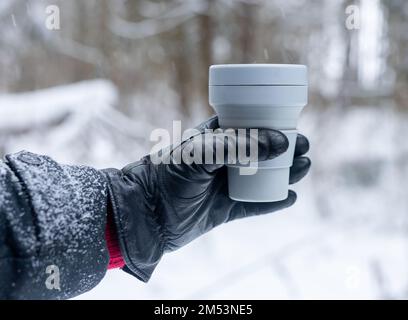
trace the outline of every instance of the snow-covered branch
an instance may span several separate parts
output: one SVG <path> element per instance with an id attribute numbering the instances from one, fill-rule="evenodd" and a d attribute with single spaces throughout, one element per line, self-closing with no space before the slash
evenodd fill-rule
<path id="1" fill-rule="evenodd" d="M 121 37 L 127 38 L 135 40 L 150 37 L 173 29 L 189 20 L 198 14 L 205 12 L 206 7 L 202 1 L 192 0 L 187 2 L 179 3 L 173 8 L 168 10 L 161 14 L 154 17 L 137 22 L 131 22 L 124 19 L 113 13 L 113 17 L 110 22 L 110 30 L 115 34 Z"/>
<path id="2" fill-rule="evenodd" d="M 20 130 L 33 129 L 44 126 L 45 124 L 54 122 L 59 119 L 64 118 L 67 114 L 80 113 L 92 109 L 95 113 L 99 113 L 116 103 L 117 97 L 117 89 L 111 82 L 104 80 L 92 80 L 70 85 L 40 90 L 33 92 L 4 95 L 0 95 L 0 127 L 3 131 L 12 130 Z"/>
<path id="3" fill-rule="evenodd" d="M 91 47 L 70 39 L 58 37 L 54 37 L 51 39 L 47 39 L 48 41 L 46 42 L 52 50 L 56 51 L 59 53 L 81 61 L 92 65 L 101 66 L 105 65 L 106 58 L 98 49 Z"/>

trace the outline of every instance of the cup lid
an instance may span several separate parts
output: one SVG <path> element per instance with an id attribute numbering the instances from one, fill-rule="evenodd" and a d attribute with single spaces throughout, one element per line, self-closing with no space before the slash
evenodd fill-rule
<path id="1" fill-rule="evenodd" d="M 307 68 L 305 65 L 287 64 L 226 64 L 224 65 L 211 65 L 209 73 L 209 86 L 227 86 L 264 85 L 268 85 L 272 86 L 276 85 L 293 86 L 308 86 L 307 75 Z"/>

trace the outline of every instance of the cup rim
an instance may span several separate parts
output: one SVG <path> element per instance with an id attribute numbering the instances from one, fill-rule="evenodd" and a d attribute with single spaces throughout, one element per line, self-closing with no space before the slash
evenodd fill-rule
<path id="1" fill-rule="evenodd" d="M 299 64 L 222 64 L 218 65 L 212 65 L 209 69 L 209 86 L 308 86 L 307 71 L 307 66 Z"/>

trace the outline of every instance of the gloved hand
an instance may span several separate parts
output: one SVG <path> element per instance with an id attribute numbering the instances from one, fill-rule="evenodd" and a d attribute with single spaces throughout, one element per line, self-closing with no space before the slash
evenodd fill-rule
<path id="1" fill-rule="evenodd" d="M 222 164 L 153 164 L 149 155 L 137 162 L 130 164 L 121 170 L 109 169 L 105 170 L 110 182 L 110 197 L 122 254 L 126 264 L 125 270 L 142 280 L 147 281 L 163 254 L 177 249 L 219 225 L 236 219 L 269 213 L 286 208 L 294 204 L 296 200 L 296 192 L 290 191 L 287 199 L 279 202 L 267 203 L 248 203 L 231 200 L 228 196 L 227 183 L 227 168 Z M 271 159 L 285 152 L 288 147 L 288 140 L 281 132 L 269 129 L 259 129 L 258 150 L 258 161 Z M 309 149 L 308 139 L 299 134 L 296 144 L 295 157 L 290 173 L 290 183 L 295 183 L 306 175 L 311 164 L 310 160 L 303 156 Z M 212 143 L 203 143 L 205 139 L 192 138 L 173 148 L 168 155 L 170 157 L 184 148 L 190 148 L 198 143 L 202 143 L 204 148 L 214 149 L 222 146 L 225 150 L 225 162 L 228 158 L 228 149 L 223 136 L 215 133 Z M 218 129 L 218 120 L 216 116 L 196 128 L 203 133 L 205 129 Z M 248 150 L 248 142 L 238 140 L 236 144 L 245 143 Z"/>

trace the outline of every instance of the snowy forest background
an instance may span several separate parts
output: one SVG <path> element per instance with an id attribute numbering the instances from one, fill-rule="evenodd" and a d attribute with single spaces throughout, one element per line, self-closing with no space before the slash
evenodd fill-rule
<path id="1" fill-rule="evenodd" d="M 0 156 L 24 149 L 49 155 L 61 162 L 92 165 L 98 168 L 120 167 L 146 154 L 151 149 L 150 133 L 153 128 L 171 128 L 173 120 L 182 120 L 185 128 L 203 121 L 211 112 L 207 102 L 208 66 L 219 63 L 299 63 L 308 65 L 310 77 L 310 101 L 303 114 L 299 129 L 310 138 L 313 167 L 308 177 L 294 188 L 299 194 L 297 205 L 284 212 L 225 225 L 176 252 L 165 256 L 147 285 L 118 270 L 111 271 L 97 288 L 77 298 L 175 299 L 179 298 L 306 299 L 325 298 L 408 299 L 408 146 L 407 142 L 408 66 L 408 2 L 403 0 L 311 0 L 175 0 L 165 1 L 143 0 L 1 0 L 0 5 Z M 47 8 L 56 4 L 61 18 L 59 31 L 46 28 Z M 346 26 L 348 5 L 356 5 L 359 10 L 360 27 L 351 31 Z"/>

